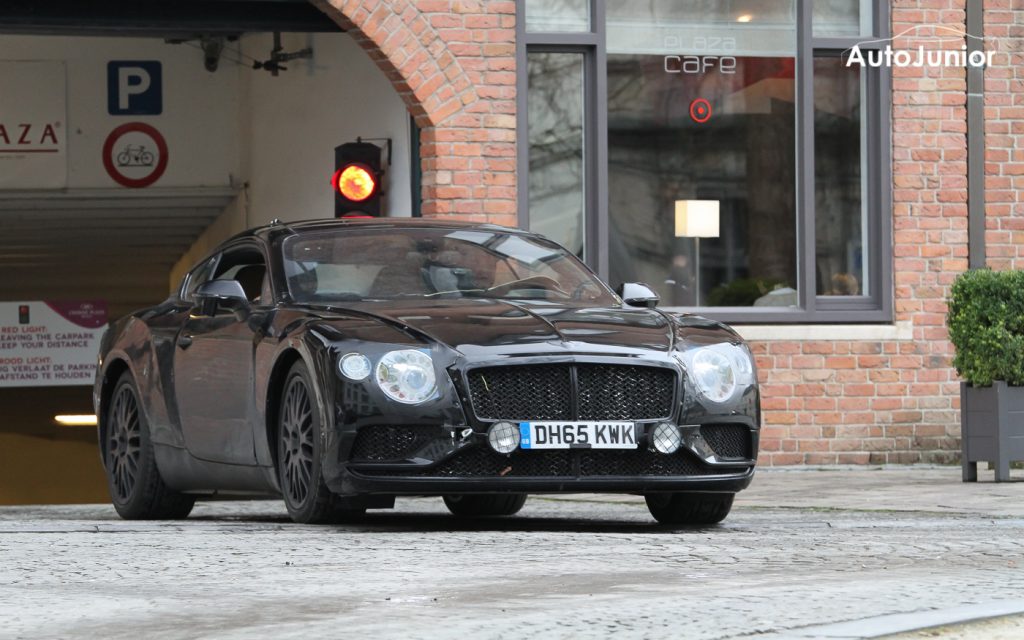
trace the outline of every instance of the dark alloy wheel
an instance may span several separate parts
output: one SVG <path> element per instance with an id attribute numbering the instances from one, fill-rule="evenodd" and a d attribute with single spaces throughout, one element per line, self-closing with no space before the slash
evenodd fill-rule
<path id="1" fill-rule="evenodd" d="M 735 494 L 727 493 L 665 493 L 663 494 L 649 494 L 645 496 L 649 511 L 659 523 L 673 525 L 707 525 L 719 523 L 729 515 Z"/>
<path id="2" fill-rule="evenodd" d="M 483 495 L 444 495 L 444 502 L 451 513 L 458 516 L 474 517 L 510 516 L 519 512 L 526 502 L 527 494 L 487 494 Z"/>
<path id="3" fill-rule="evenodd" d="M 157 467 L 147 421 L 140 408 L 139 397 L 134 381 L 129 372 L 125 372 L 115 386 L 106 412 L 104 452 L 104 464 L 113 505 L 120 516 L 126 519 L 177 519 L 186 517 L 194 507 L 195 497 L 172 491 L 165 485 Z"/>
<path id="4" fill-rule="evenodd" d="M 344 499 L 331 493 L 324 482 L 321 471 L 321 419 L 312 381 L 305 363 L 299 361 L 294 364 L 286 377 L 281 398 L 278 420 L 278 467 L 280 487 L 290 516 L 297 523 L 315 524 L 349 521 L 363 514 L 365 509 L 346 506 Z"/>

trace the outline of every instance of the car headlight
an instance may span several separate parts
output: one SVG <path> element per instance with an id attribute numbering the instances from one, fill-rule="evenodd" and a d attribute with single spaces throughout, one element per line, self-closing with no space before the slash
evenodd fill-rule
<path id="1" fill-rule="evenodd" d="M 727 342 L 693 349 L 684 354 L 689 376 L 700 394 L 707 400 L 717 403 L 729 402 L 736 394 L 737 390 L 741 390 L 753 383 L 753 364 L 749 354 L 745 348 Z"/>
<path id="2" fill-rule="evenodd" d="M 375 368 L 375 376 L 378 386 L 392 399 L 401 403 L 414 404 L 421 403 L 433 397 L 436 392 L 436 381 L 433 364 L 431 357 L 422 351 L 408 349 L 389 352 L 382 357 Z"/>
<path id="3" fill-rule="evenodd" d="M 360 381 L 365 379 L 371 374 L 371 365 L 369 360 L 365 355 L 358 353 L 349 353 L 339 358 L 339 370 L 341 374 L 350 379 L 356 381 Z"/>

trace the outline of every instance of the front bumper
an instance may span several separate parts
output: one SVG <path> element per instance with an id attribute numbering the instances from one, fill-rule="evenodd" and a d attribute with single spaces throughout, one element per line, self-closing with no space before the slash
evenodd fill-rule
<path id="1" fill-rule="evenodd" d="M 345 472 L 326 483 L 332 491 L 344 495 L 433 495 L 483 493 L 624 493 L 635 494 L 661 492 L 714 492 L 733 493 L 746 489 L 754 476 L 754 467 L 749 467 L 740 473 L 689 477 L 568 477 L 466 478 L 365 476 L 353 471 Z"/>
<path id="2" fill-rule="evenodd" d="M 602 450 L 583 448 L 531 451 L 517 450 L 510 455 L 497 454 L 486 445 L 486 432 L 449 427 L 369 427 L 358 438 L 356 432 L 340 438 L 338 450 L 329 452 L 324 466 L 325 480 L 332 491 L 342 495 L 379 494 L 432 494 L 514 492 L 547 493 L 598 492 L 633 493 L 691 491 L 736 492 L 748 486 L 753 475 L 759 430 L 745 424 L 712 424 L 682 426 L 683 446 L 675 454 L 662 454 L 649 450 L 645 434 L 635 450 Z"/>

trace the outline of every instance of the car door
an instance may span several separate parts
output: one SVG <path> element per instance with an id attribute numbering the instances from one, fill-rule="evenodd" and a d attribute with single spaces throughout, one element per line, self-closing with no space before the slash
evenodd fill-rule
<path id="1" fill-rule="evenodd" d="M 229 247 L 222 253 L 211 280 L 236 280 L 241 284 L 249 300 L 249 306 L 237 307 L 218 300 L 195 300 L 188 318 L 177 336 L 174 366 L 176 400 L 186 447 L 195 456 L 205 460 L 234 464 L 252 465 L 256 463 L 254 447 L 254 404 L 253 400 L 254 352 L 261 324 L 258 319 L 267 313 L 271 301 L 260 300 L 266 273 L 266 258 L 257 244 L 245 243 Z"/>

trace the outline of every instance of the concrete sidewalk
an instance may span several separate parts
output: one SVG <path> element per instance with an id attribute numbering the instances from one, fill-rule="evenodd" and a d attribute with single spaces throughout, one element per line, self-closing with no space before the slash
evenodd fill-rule
<path id="1" fill-rule="evenodd" d="M 904 511 L 1010 517 L 1024 517 L 1024 473 L 1015 470 L 1012 482 L 994 483 L 992 471 L 979 469 L 980 482 L 962 483 L 960 466 L 909 466 L 857 467 L 782 467 L 759 469 L 750 488 L 738 495 L 736 505 L 748 507 L 775 507 L 879 511 Z"/>
<path id="2" fill-rule="evenodd" d="M 750 487 L 738 494 L 734 508 L 783 508 L 829 510 L 918 512 L 957 515 L 975 515 L 987 517 L 1024 517 L 1024 472 L 1015 471 L 1011 482 L 995 483 L 992 478 L 993 472 L 979 469 L 980 482 L 962 483 L 960 467 L 927 465 L 888 465 L 884 466 L 773 467 L 759 468 Z M 585 499 L 619 502 L 643 502 L 639 496 L 587 495 Z M 578 500 L 584 496 L 574 495 L 564 498 Z M 556 499 L 560 496 L 546 496 Z"/>

